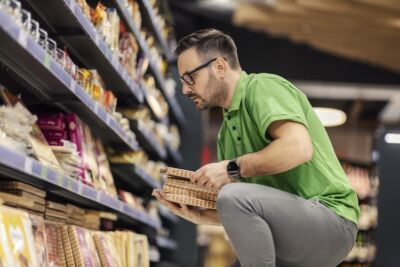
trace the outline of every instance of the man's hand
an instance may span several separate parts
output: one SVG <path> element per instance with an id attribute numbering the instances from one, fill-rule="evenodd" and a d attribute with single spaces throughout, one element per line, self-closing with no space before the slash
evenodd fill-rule
<path id="1" fill-rule="evenodd" d="M 188 206 L 183 204 L 176 203 L 166 200 L 164 196 L 164 192 L 160 189 L 154 189 L 152 195 L 156 197 L 158 201 L 169 209 L 170 209 L 172 213 L 189 221 L 196 224 L 201 224 L 220 225 L 220 224 L 217 212 L 214 210 L 201 210 L 197 208 Z"/>
<path id="2" fill-rule="evenodd" d="M 197 184 L 203 186 L 219 190 L 225 185 L 233 182 L 229 176 L 227 172 L 227 165 L 229 161 L 225 160 L 217 163 L 213 163 L 205 165 L 196 171 L 191 179 L 192 182 Z"/>

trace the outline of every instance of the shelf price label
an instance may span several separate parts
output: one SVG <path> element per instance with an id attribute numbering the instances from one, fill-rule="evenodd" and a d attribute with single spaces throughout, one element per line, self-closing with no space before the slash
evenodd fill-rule
<path id="1" fill-rule="evenodd" d="M 73 180 L 72 179 L 68 177 L 67 179 L 66 177 L 67 187 L 67 188 L 69 191 L 73 191 Z"/>
<path id="2" fill-rule="evenodd" d="M 76 0 L 70 0 L 69 3 L 69 7 L 72 12 L 76 11 L 75 10 L 75 8 Z"/>
<path id="3" fill-rule="evenodd" d="M 27 157 L 25 160 L 24 165 L 24 170 L 26 173 L 31 174 L 32 172 L 32 164 L 33 162 L 31 158 Z"/>
<path id="4" fill-rule="evenodd" d="M 44 60 L 43 65 L 48 69 L 50 69 L 51 57 L 51 55 L 45 51 L 44 56 Z"/>
<path id="5" fill-rule="evenodd" d="M 77 85 L 74 79 L 71 78 L 70 81 L 70 85 L 69 87 L 71 91 L 75 94 L 76 92 L 76 87 Z"/>
<path id="6" fill-rule="evenodd" d="M 40 175 L 42 178 L 48 179 L 47 175 L 49 170 L 50 169 L 46 166 L 41 166 Z"/>
<path id="7" fill-rule="evenodd" d="M 28 47 L 27 46 L 27 35 L 23 30 L 19 30 L 18 37 L 18 43 L 24 48 Z"/>
<path id="8" fill-rule="evenodd" d="M 59 173 L 58 172 L 55 180 L 55 181 L 58 186 L 63 187 L 64 187 L 64 184 L 63 183 L 64 179 L 63 174 Z"/>

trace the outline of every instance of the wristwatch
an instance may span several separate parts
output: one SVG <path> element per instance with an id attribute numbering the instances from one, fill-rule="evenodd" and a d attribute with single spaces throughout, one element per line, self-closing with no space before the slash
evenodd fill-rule
<path id="1" fill-rule="evenodd" d="M 233 159 L 229 161 L 227 165 L 227 172 L 230 177 L 231 177 L 234 182 L 238 182 L 241 181 L 242 176 L 240 174 L 240 166 L 237 160 L 235 159 Z"/>

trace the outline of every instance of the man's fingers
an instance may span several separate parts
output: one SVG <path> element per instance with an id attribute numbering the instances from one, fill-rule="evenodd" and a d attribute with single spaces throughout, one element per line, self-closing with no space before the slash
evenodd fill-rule
<path id="1" fill-rule="evenodd" d="M 191 182 L 196 183 L 197 183 L 200 178 L 204 175 L 205 169 L 203 166 L 202 168 L 201 168 L 194 172 L 192 178 L 191 177 Z"/>

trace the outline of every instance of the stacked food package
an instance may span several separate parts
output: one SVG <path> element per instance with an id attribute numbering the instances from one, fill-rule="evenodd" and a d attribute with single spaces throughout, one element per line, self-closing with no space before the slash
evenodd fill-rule
<path id="1" fill-rule="evenodd" d="M 133 267 L 131 266 L 143 267 L 150 266 L 150 262 L 148 254 L 149 246 L 146 236 L 128 231 L 107 232 L 91 231 L 77 226 L 69 225 L 46 221 L 39 217 L 33 217 L 21 211 L 6 207 L 0 205 L 0 231 L 5 234 L 0 235 L 0 262 L 1 266 L 26 266 L 30 267 L 49 266 L 94 266 Z"/>

